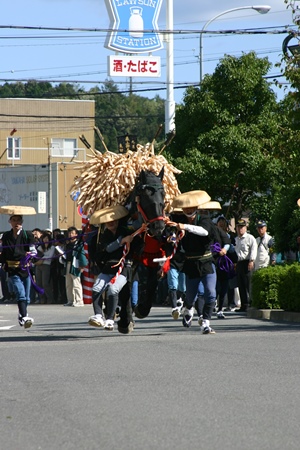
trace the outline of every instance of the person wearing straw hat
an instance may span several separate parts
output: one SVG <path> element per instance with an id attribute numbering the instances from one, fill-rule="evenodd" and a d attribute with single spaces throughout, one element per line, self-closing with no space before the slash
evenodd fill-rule
<path id="1" fill-rule="evenodd" d="M 30 290 L 31 280 L 29 275 L 28 264 L 24 261 L 31 256 L 35 256 L 37 252 L 35 246 L 34 236 L 31 231 L 25 231 L 23 228 L 23 214 L 35 214 L 35 209 L 28 207 L 0 207 L 0 213 L 5 214 L 9 214 L 9 222 L 11 226 L 11 230 L 4 233 L 2 239 L 2 252 L 0 256 L 0 261 L 5 268 L 8 274 L 8 279 L 11 286 L 16 297 L 18 308 L 18 320 L 20 325 L 27 329 L 32 326 L 34 319 L 28 316 L 27 309 L 27 305 L 30 301 Z"/>
<path id="2" fill-rule="evenodd" d="M 201 322 L 201 330 L 203 334 L 214 334 L 215 332 L 210 326 L 210 321 L 216 301 L 216 273 L 213 262 L 213 257 L 210 246 L 215 240 L 215 226 L 209 216 L 205 215 L 201 216 L 197 211 L 201 206 L 211 200 L 210 196 L 204 191 L 192 191 L 181 194 L 174 199 L 172 203 L 172 208 L 181 208 L 186 218 L 186 223 L 178 223 L 178 228 L 185 231 L 185 235 L 182 240 L 182 245 L 185 252 L 186 259 L 183 268 L 186 275 L 186 294 L 185 307 L 183 311 L 183 326 L 187 328 L 191 326 L 194 313 L 194 305 L 200 283 L 203 283 L 204 291 L 204 295 L 203 318 Z"/>
<path id="3" fill-rule="evenodd" d="M 127 226 L 127 220 L 128 210 L 120 205 L 105 208 L 95 212 L 89 220 L 92 225 L 99 225 L 98 246 L 95 259 L 100 272 L 95 281 L 92 290 L 92 294 L 94 314 L 88 320 L 89 325 L 97 327 L 102 327 L 106 330 L 113 331 L 114 327 L 114 318 L 119 299 L 119 293 L 126 284 L 131 272 L 131 262 L 128 255 L 129 247 L 133 239 L 131 235 L 131 232 Z M 107 303 L 105 313 L 105 319 L 102 308 L 102 295 L 105 291 L 107 295 Z"/>
<path id="4" fill-rule="evenodd" d="M 220 294 L 218 291 L 218 283 L 220 274 L 227 277 L 225 269 L 229 269 L 226 259 L 227 257 L 227 253 L 230 247 L 230 239 L 226 232 L 220 228 L 219 229 L 213 220 L 213 236 L 214 244 L 211 248 L 213 256 L 213 261 L 214 263 L 213 268 L 216 272 L 217 281 L 216 282 L 216 295 Z M 216 211 L 220 211 L 222 209 L 220 203 L 216 201 L 210 201 L 204 204 L 199 205 L 198 212 L 201 218 L 206 217 L 211 218 L 211 214 Z M 203 282 L 199 284 L 197 299 L 195 305 L 199 317 L 198 322 L 201 326 L 203 319 L 203 310 L 205 303 Z M 220 308 L 220 295 L 219 296 L 217 318 L 225 318 L 218 312 L 223 310 L 218 308 Z"/>

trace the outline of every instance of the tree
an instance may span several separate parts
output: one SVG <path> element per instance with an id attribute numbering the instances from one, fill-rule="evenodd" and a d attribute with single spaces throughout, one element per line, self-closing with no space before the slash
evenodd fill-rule
<path id="1" fill-rule="evenodd" d="M 96 124 L 103 134 L 106 144 L 111 151 L 117 151 L 117 140 L 118 136 L 129 134 L 137 136 L 138 143 L 145 144 L 153 139 L 160 123 L 164 121 L 164 102 L 158 96 L 152 100 L 132 94 L 127 96 L 118 92 L 117 86 L 111 81 L 106 81 L 101 89 L 95 97 L 96 105 Z"/>
<path id="2" fill-rule="evenodd" d="M 200 88 L 188 88 L 185 95 L 183 105 L 179 107 L 176 113 L 176 136 L 170 149 L 169 154 L 174 164 L 183 171 L 179 178 L 179 186 L 182 191 L 197 189 L 206 190 L 213 199 L 227 204 L 232 199 L 232 211 L 236 217 L 241 216 L 244 211 L 251 210 L 258 197 L 261 204 L 270 204 L 274 186 L 282 171 L 280 159 L 276 157 L 276 143 L 281 130 L 277 118 L 277 108 L 276 97 L 264 77 L 270 68 L 270 64 L 267 58 L 259 58 L 252 52 L 239 57 L 225 56 L 218 65 L 213 75 L 206 75 Z"/>
<path id="3" fill-rule="evenodd" d="M 289 250 L 298 251 L 297 238 L 300 234 L 300 209 L 297 205 L 297 201 L 300 197 L 299 185 L 295 185 L 288 188 L 282 188 L 280 192 L 277 193 L 276 200 L 277 206 L 274 211 L 272 219 L 272 226 L 274 229 L 274 234 L 277 251 L 282 253 Z"/>

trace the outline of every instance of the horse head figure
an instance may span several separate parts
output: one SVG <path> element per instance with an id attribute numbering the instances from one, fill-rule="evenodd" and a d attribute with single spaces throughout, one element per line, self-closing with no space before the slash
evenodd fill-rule
<path id="1" fill-rule="evenodd" d="M 161 236 L 165 226 L 164 208 L 165 204 L 164 200 L 165 194 L 164 187 L 162 182 L 164 174 L 164 168 L 162 168 L 158 176 L 154 172 L 142 170 L 139 175 L 135 190 L 135 199 L 138 211 L 147 225 L 147 231 L 150 236 L 157 237 Z"/>

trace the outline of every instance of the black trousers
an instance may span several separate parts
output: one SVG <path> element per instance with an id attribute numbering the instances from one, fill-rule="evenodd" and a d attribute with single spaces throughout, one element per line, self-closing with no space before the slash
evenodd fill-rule
<path id="1" fill-rule="evenodd" d="M 241 306 L 242 308 L 250 306 L 250 285 L 251 273 L 248 269 L 249 260 L 244 260 L 242 261 L 238 261 L 236 265 L 237 283 L 238 285 L 241 302 Z"/>

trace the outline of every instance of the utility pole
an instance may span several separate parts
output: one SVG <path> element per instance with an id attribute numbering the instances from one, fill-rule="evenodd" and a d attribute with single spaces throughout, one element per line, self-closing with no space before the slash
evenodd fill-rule
<path id="1" fill-rule="evenodd" d="M 52 205 L 52 177 L 51 158 L 51 150 L 49 138 L 47 138 L 48 158 L 48 226 L 51 231 L 52 231 L 53 227 Z"/>
<path id="2" fill-rule="evenodd" d="M 165 133 L 167 134 L 173 131 L 175 127 L 175 112 L 174 89 L 174 39 L 173 30 L 174 26 L 173 11 L 173 0 L 167 0 L 166 5 L 166 25 L 168 30 L 171 32 L 167 34 L 167 53 L 166 57 L 167 83 L 167 91 L 165 109 Z"/>

